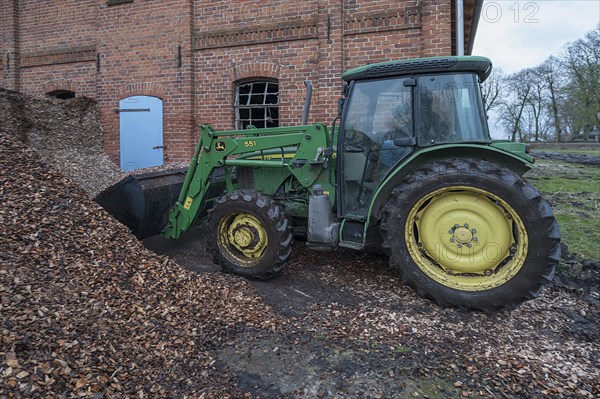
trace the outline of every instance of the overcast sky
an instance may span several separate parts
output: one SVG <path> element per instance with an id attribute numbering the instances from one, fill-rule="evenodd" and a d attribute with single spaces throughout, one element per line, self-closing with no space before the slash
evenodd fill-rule
<path id="1" fill-rule="evenodd" d="M 566 43 L 582 38 L 600 23 L 600 0 L 548 0 L 526 1 L 504 0 L 485 0 L 482 10 L 474 45 L 473 55 L 481 55 L 491 58 L 495 66 L 499 66 L 507 73 L 513 73 L 527 67 L 535 66 L 543 62 L 548 56 L 559 53 Z"/>
<path id="2" fill-rule="evenodd" d="M 499 67 L 509 74 L 525 68 L 537 66 L 550 56 L 559 54 L 567 43 L 584 37 L 586 33 L 594 29 L 600 22 L 600 0 L 547 0 L 527 1 L 505 0 L 485 0 L 482 11 L 472 54 L 485 56 L 491 59 L 495 67 Z M 500 139 L 508 138 L 506 129 L 498 124 L 498 113 L 493 111 L 489 115 L 490 130 L 493 138 Z"/>

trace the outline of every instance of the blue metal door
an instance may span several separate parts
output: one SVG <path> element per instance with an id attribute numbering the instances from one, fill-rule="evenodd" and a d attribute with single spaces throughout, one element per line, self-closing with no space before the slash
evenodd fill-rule
<path id="1" fill-rule="evenodd" d="M 163 125 L 162 100 L 156 97 L 144 96 L 133 96 L 121 100 L 119 104 L 120 126 L 120 167 L 122 171 L 128 171 L 155 166 L 163 165 Z"/>

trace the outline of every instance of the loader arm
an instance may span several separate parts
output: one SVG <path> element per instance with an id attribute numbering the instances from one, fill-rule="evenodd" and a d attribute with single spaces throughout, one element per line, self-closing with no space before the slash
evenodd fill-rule
<path id="1" fill-rule="evenodd" d="M 168 215 L 168 224 L 162 233 L 165 238 L 177 239 L 194 224 L 203 205 L 207 199 L 206 195 L 211 185 L 210 177 L 215 169 L 224 167 L 227 192 L 233 191 L 235 188 L 227 167 L 244 166 L 266 168 L 287 168 L 303 186 L 310 187 L 319 176 L 323 168 L 330 163 L 325 154 L 325 148 L 329 147 L 327 128 L 323 123 L 305 126 L 242 130 L 222 132 L 218 132 L 208 125 L 201 125 L 200 139 L 190 163 L 178 200 L 170 209 Z M 296 148 L 294 156 L 290 158 L 284 154 L 291 146 Z M 273 150 L 280 149 L 280 157 L 274 155 Z M 269 156 L 259 156 L 263 152 L 268 152 Z M 249 153 L 253 157 L 244 157 Z"/>

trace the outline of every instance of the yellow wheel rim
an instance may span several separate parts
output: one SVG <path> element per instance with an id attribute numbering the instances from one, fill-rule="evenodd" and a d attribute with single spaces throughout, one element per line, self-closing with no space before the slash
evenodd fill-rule
<path id="1" fill-rule="evenodd" d="M 248 213 L 242 212 L 233 212 L 228 214 L 220 220 L 218 228 L 218 244 L 224 254 L 237 264 L 243 267 L 250 267 L 256 264 L 263 256 L 268 244 L 267 232 L 258 218 Z"/>
<path id="2" fill-rule="evenodd" d="M 481 291 L 500 286 L 515 276 L 524 264 L 528 248 L 528 237 L 523 221 L 512 207 L 498 196 L 482 189 L 465 186 L 456 186 L 439 189 L 421 198 L 410 211 L 405 228 L 405 235 L 408 251 L 419 268 L 436 282 L 455 289 L 467 291 Z"/>

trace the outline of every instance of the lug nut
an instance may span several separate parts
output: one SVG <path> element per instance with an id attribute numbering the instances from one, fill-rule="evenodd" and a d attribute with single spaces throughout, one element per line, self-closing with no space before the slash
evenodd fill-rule
<path id="1" fill-rule="evenodd" d="M 452 230 L 451 228 L 449 231 L 449 234 L 453 234 L 454 232 L 453 228 Z"/>
<path id="2" fill-rule="evenodd" d="M 462 244 L 460 243 L 457 244 L 458 248 L 462 248 Z"/>
<path id="3" fill-rule="evenodd" d="M 453 238 L 452 236 L 450 239 L 450 242 L 454 242 L 455 240 L 454 236 Z"/>
<path id="4" fill-rule="evenodd" d="M 472 234 L 475 234 L 476 233 L 476 229 L 474 228 L 471 229 Z"/>
<path id="5" fill-rule="evenodd" d="M 458 228 L 459 226 L 460 225 L 456 224 L 454 225 L 454 229 Z"/>
<path id="6" fill-rule="evenodd" d="M 470 227 L 469 226 L 468 223 L 465 223 L 464 226 L 466 228 Z"/>
<path id="7" fill-rule="evenodd" d="M 478 242 L 478 238 L 477 237 L 473 237 L 472 240 L 472 241 L 477 242 Z"/>
<path id="8" fill-rule="evenodd" d="M 471 243 L 467 243 L 466 245 L 469 249 L 470 248 L 472 247 Z"/>

